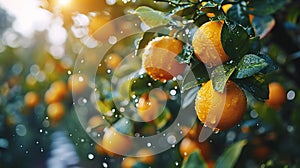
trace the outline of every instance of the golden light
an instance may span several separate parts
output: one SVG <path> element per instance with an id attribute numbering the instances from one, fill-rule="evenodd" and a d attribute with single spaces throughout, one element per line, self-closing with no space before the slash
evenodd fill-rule
<path id="1" fill-rule="evenodd" d="M 59 7 L 60 6 L 64 6 L 70 3 L 72 1 L 70 0 L 58 0 Z"/>

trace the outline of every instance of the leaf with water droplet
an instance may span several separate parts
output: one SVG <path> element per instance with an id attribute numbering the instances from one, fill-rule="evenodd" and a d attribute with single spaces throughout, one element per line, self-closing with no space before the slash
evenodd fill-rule
<path id="1" fill-rule="evenodd" d="M 212 73 L 211 76 L 213 87 L 215 91 L 223 93 L 227 82 L 230 77 L 236 69 L 236 66 L 233 64 L 223 64 L 225 65 L 221 65 L 215 68 Z"/>
<path id="2" fill-rule="evenodd" d="M 253 54 L 247 54 L 242 58 L 238 64 L 237 69 L 237 70 L 234 76 L 238 79 L 240 79 L 244 78 L 249 77 L 257 73 L 268 66 L 268 63 L 262 58 Z"/>
<path id="3" fill-rule="evenodd" d="M 223 27 L 221 33 L 221 40 L 224 50 L 229 57 L 234 60 L 238 60 L 248 52 L 250 43 L 249 41 L 249 37 L 247 32 L 244 28 L 239 25 L 235 23 L 231 22 L 228 21 L 223 24 Z"/>
<path id="4" fill-rule="evenodd" d="M 266 82 L 263 74 L 258 73 L 258 74 L 255 75 L 247 78 L 245 78 L 241 80 L 235 80 L 239 85 L 250 93 L 258 100 L 262 101 L 269 98 L 269 92 L 268 85 Z"/>

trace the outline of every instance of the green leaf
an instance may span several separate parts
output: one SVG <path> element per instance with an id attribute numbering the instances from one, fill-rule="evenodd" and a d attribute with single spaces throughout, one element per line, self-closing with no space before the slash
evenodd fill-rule
<path id="1" fill-rule="evenodd" d="M 249 39 L 249 49 L 248 53 L 257 54 L 259 53 L 261 48 L 261 44 L 260 41 L 259 36 L 256 36 Z"/>
<path id="2" fill-rule="evenodd" d="M 206 168 L 207 166 L 205 162 L 199 153 L 199 151 L 197 150 L 193 152 L 188 156 L 188 157 L 183 163 L 182 168 Z"/>
<path id="3" fill-rule="evenodd" d="M 226 150 L 217 160 L 216 163 L 216 168 L 230 168 L 234 167 L 235 164 L 238 159 L 243 148 L 247 143 L 247 141 L 246 140 L 242 140 L 233 144 L 228 148 Z"/>
<path id="4" fill-rule="evenodd" d="M 154 88 L 156 88 L 163 85 L 162 84 L 160 81 L 155 81 L 146 73 L 140 75 L 135 78 L 134 77 L 131 81 L 130 87 L 131 85 L 130 94 L 133 95 L 140 96 L 144 93 L 151 91 Z M 150 83 L 151 85 L 148 84 Z"/>
<path id="5" fill-rule="evenodd" d="M 238 64 L 236 74 L 235 72 L 235 77 L 239 79 L 240 79 L 244 78 L 249 77 L 257 73 L 269 65 L 268 64 L 264 59 L 253 54 L 247 54 L 242 58 Z"/>
<path id="6" fill-rule="evenodd" d="M 211 77 L 214 90 L 218 92 L 223 93 L 224 91 L 225 86 L 227 81 L 236 69 L 236 66 L 235 66 L 231 64 L 225 64 L 217 67 L 213 70 Z"/>
<path id="7" fill-rule="evenodd" d="M 255 16 L 252 23 L 254 29 L 257 36 L 260 36 L 260 38 L 264 38 L 272 29 L 275 25 L 275 20 L 272 16 L 268 15 L 264 16 Z"/>
<path id="8" fill-rule="evenodd" d="M 130 120 L 124 117 L 120 119 L 112 126 L 117 130 L 117 131 L 123 134 L 130 135 L 134 134 L 133 133 L 133 122 Z"/>
<path id="9" fill-rule="evenodd" d="M 204 64 L 200 62 L 195 62 L 192 60 L 194 63 L 191 64 L 194 66 L 192 66 L 190 71 L 185 75 L 183 80 L 182 85 L 181 91 L 184 92 L 197 86 L 198 86 L 203 83 L 208 81 L 210 79 L 206 68 Z"/>
<path id="10" fill-rule="evenodd" d="M 265 74 L 276 70 L 278 69 L 278 67 L 270 57 L 266 55 L 262 54 L 260 54 L 259 57 L 263 58 L 266 62 L 267 64 L 268 62 L 268 66 L 261 71 L 261 72 Z"/>
<path id="11" fill-rule="evenodd" d="M 250 0 L 247 7 L 248 7 L 249 13 L 251 13 L 257 15 L 267 15 L 275 13 L 275 12 L 283 7 L 287 1 L 288 0 Z"/>
<path id="12" fill-rule="evenodd" d="M 158 11 L 153 9 L 149 7 L 143 6 L 139 7 L 134 11 L 134 14 L 138 15 L 142 21 L 150 27 L 152 28 L 155 27 L 168 24 L 170 21 L 163 12 Z"/>
<path id="13" fill-rule="evenodd" d="M 262 101 L 269 98 L 269 92 L 268 85 L 265 81 L 264 75 L 260 74 L 258 74 L 251 77 L 245 78 L 241 80 L 236 80 L 237 83 L 243 88 L 249 92 L 258 100 Z"/>
<path id="14" fill-rule="evenodd" d="M 230 19 L 244 26 L 245 27 L 249 27 L 250 25 L 249 17 L 248 13 L 244 7 L 243 7 L 239 4 L 235 4 L 227 11 L 227 15 L 229 18 Z"/>
<path id="15" fill-rule="evenodd" d="M 222 4 L 224 0 L 213 0 L 214 2 L 220 5 Z"/>
<path id="16" fill-rule="evenodd" d="M 244 28 L 234 23 L 230 22 L 225 22 L 225 24 L 223 26 L 221 34 L 221 40 L 224 50 L 232 60 L 238 59 L 245 55 L 248 51 L 250 43 L 249 42 L 249 38 L 248 34 Z"/>

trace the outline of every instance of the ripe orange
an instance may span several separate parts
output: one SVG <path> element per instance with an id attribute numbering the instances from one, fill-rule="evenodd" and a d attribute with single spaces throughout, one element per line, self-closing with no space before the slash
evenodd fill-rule
<path id="1" fill-rule="evenodd" d="M 37 105 L 39 102 L 39 97 L 36 92 L 30 91 L 32 92 L 29 92 L 25 95 L 24 100 L 25 105 L 29 107 L 33 107 Z"/>
<path id="2" fill-rule="evenodd" d="M 195 108 L 198 117 L 200 121 L 209 127 L 213 128 L 217 128 L 221 130 L 227 129 L 232 127 L 238 123 L 242 118 L 246 110 L 247 102 L 246 97 L 243 91 L 233 82 L 229 80 L 226 84 L 225 88 L 224 93 L 219 93 L 213 89 L 212 81 L 210 80 L 202 86 L 202 87 L 199 91 L 195 101 Z M 218 119 L 220 121 L 217 123 Z"/>
<path id="3" fill-rule="evenodd" d="M 183 46 L 182 42 L 174 38 L 166 36 L 162 36 L 164 37 L 157 37 L 151 41 L 150 41 L 146 47 L 142 57 L 143 66 L 147 73 L 148 74 L 155 80 L 160 80 L 161 82 L 165 82 L 180 74 L 185 70 L 186 66 L 186 64 L 179 64 L 175 59 L 176 56 L 182 52 Z"/>
<path id="4" fill-rule="evenodd" d="M 121 155 L 126 154 L 131 148 L 132 144 L 132 140 L 127 136 L 126 135 L 119 132 L 113 127 L 110 127 L 105 133 L 102 140 L 102 145 L 105 149 L 106 150 L 112 153 L 115 153 Z"/>
<path id="5" fill-rule="evenodd" d="M 190 154 L 196 150 L 200 150 L 199 151 L 202 157 L 206 160 L 210 159 L 211 149 L 209 142 L 205 141 L 200 143 L 198 141 L 190 139 L 191 138 L 185 137 L 180 144 L 179 149 L 180 153 L 182 157 L 186 157 Z"/>
<path id="6" fill-rule="evenodd" d="M 81 74 L 74 74 L 70 76 L 68 80 L 68 89 L 73 92 L 71 93 L 79 94 L 83 92 L 86 88 L 88 85 L 87 77 L 85 75 Z"/>
<path id="7" fill-rule="evenodd" d="M 120 63 L 122 61 L 122 57 L 119 55 L 115 53 L 113 53 L 108 55 L 107 54 L 105 61 L 107 65 L 107 67 L 113 69 L 117 68 L 117 67 Z"/>
<path id="8" fill-rule="evenodd" d="M 65 82 L 61 81 L 56 81 L 52 83 L 50 87 L 46 92 L 44 96 L 45 102 L 48 104 L 60 101 L 63 98 L 67 95 L 67 88 Z"/>
<path id="9" fill-rule="evenodd" d="M 282 85 L 281 84 L 276 82 L 273 82 L 269 84 L 269 98 L 270 99 L 266 100 L 267 105 L 275 109 L 279 109 L 285 101 L 286 99 L 286 92 Z"/>
<path id="10" fill-rule="evenodd" d="M 140 98 L 137 105 L 137 110 L 139 115 L 145 122 L 154 120 L 154 119 L 158 117 L 161 112 L 162 112 L 166 101 L 167 101 L 168 97 L 166 93 L 162 91 L 158 90 L 153 90 L 149 93 L 144 93 Z"/>
<path id="11" fill-rule="evenodd" d="M 55 123 L 60 121 L 63 117 L 65 114 L 65 109 L 63 104 L 59 102 L 54 102 L 56 103 L 50 103 L 52 104 L 48 105 L 47 112 L 47 114 L 49 118 L 49 120 L 55 122 Z"/>
<path id="12" fill-rule="evenodd" d="M 151 164 L 154 162 L 155 158 L 154 154 L 153 153 L 150 149 L 140 149 L 137 153 L 138 159 L 139 161 L 144 163 Z"/>
<path id="13" fill-rule="evenodd" d="M 195 33 L 193 37 L 192 44 L 194 48 L 195 56 L 196 54 L 197 58 L 209 67 L 219 65 L 229 60 L 230 59 L 228 55 L 225 52 L 222 45 L 221 40 L 221 34 L 222 28 L 224 23 L 221 21 L 209 21 L 202 25 Z"/>

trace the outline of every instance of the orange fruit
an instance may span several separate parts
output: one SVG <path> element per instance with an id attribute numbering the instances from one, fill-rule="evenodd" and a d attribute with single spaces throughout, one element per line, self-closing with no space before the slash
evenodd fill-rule
<path id="1" fill-rule="evenodd" d="M 51 88 L 50 89 L 54 90 L 58 95 L 60 98 L 64 98 L 67 94 L 67 87 L 65 82 L 63 81 L 55 81 L 55 82 L 51 84 Z"/>
<path id="2" fill-rule="evenodd" d="M 147 164 L 151 164 L 154 163 L 155 159 L 155 157 L 152 151 L 153 150 L 147 149 L 140 149 L 137 153 L 138 159 L 139 161 Z"/>
<path id="3" fill-rule="evenodd" d="M 50 87 L 46 92 L 44 96 L 45 102 L 48 104 L 60 101 L 62 99 L 67 95 L 67 87 L 65 83 L 66 82 L 60 81 L 56 81 L 52 83 Z"/>
<path id="4" fill-rule="evenodd" d="M 162 113 L 164 106 L 163 102 L 165 102 L 167 98 L 166 94 L 164 92 L 155 90 L 149 93 L 144 93 L 140 98 L 137 105 L 137 110 L 139 115 L 145 122 L 154 120 L 154 119 L 158 117 L 161 111 Z"/>
<path id="5" fill-rule="evenodd" d="M 124 159 L 121 164 L 121 167 L 124 168 L 133 168 L 136 163 L 137 163 L 137 159 L 132 157 L 128 157 L 124 158 Z"/>
<path id="6" fill-rule="evenodd" d="M 105 61 L 107 65 L 107 67 L 112 69 L 116 69 L 118 65 L 119 65 L 122 60 L 122 57 L 119 55 L 115 53 L 113 53 L 108 55 L 107 54 Z"/>
<path id="7" fill-rule="evenodd" d="M 161 82 L 165 82 L 168 80 L 170 80 L 180 74 L 185 70 L 186 66 L 186 64 L 179 64 L 175 59 L 176 56 L 182 52 L 183 46 L 182 42 L 172 37 L 164 36 L 162 37 L 157 37 L 154 39 L 150 41 L 146 47 L 142 57 L 143 66 L 147 73 L 148 74 L 150 75 L 152 79 L 156 80 L 160 80 Z"/>
<path id="8" fill-rule="evenodd" d="M 213 88 L 212 81 L 210 80 L 202 86 L 197 95 L 195 102 L 195 108 L 198 117 L 201 122 L 211 128 L 216 128 L 222 130 L 230 128 L 237 124 L 242 118 L 246 110 L 247 102 L 246 97 L 243 91 L 233 82 L 229 80 L 226 84 L 225 88 L 224 93 L 217 92 Z"/>
<path id="9" fill-rule="evenodd" d="M 102 140 L 102 145 L 105 149 L 106 150 L 112 153 L 117 153 L 115 154 L 123 155 L 127 153 L 131 148 L 132 144 L 132 141 L 129 136 L 128 136 L 117 131 L 114 127 L 110 127 L 105 133 Z"/>
<path id="10" fill-rule="evenodd" d="M 47 111 L 47 115 L 48 115 L 50 121 L 57 122 L 61 120 L 65 114 L 65 109 L 63 104 L 59 102 L 54 102 L 56 103 L 50 103 L 52 104 L 48 105 Z"/>
<path id="11" fill-rule="evenodd" d="M 222 28 L 224 23 L 221 21 L 209 21 L 202 25 L 195 33 L 193 37 L 192 44 L 194 48 L 194 52 L 198 59 L 208 66 L 210 67 L 219 65 L 229 60 L 230 60 L 229 56 L 226 54 L 223 48 L 221 41 L 221 34 Z"/>
<path id="12" fill-rule="evenodd" d="M 269 84 L 269 98 L 270 99 L 266 100 L 267 105 L 271 107 L 272 108 L 276 109 L 280 108 L 285 101 L 286 99 L 286 92 L 282 85 L 281 84 L 276 82 L 273 82 Z"/>
<path id="13" fill-rule="evenodd" d="M 70 76 L 68 80 L 68 89 L 73 92 L 71 93 L 79 94 L 83 92 L 88 86 L 88 84 L 87 77 L 85 75 L 81 74 L 74 74 Z"/>
<path id="14" fill-rule="evenodd" d="M 25 105 L 29 107 L 33 107 L 37 105 L 39 102 L 39 97 L 37 93 L 32 91 L 27 93 L 26 94 L 24 98 L 24 101 Z"/>
<path id="15" fill-rule="evenodd" d="M 180 153 L 182 157 L 186 157 L 190 154 L 196 150 L 198 150 L 202 157 L 206 160 L 210 159 L 211 149 L 209 142 L 205 141 L 200 143 L 198 141 L 190 139 L 191 138 L 185 137 L 181 142 L 179 148 Z"/>

